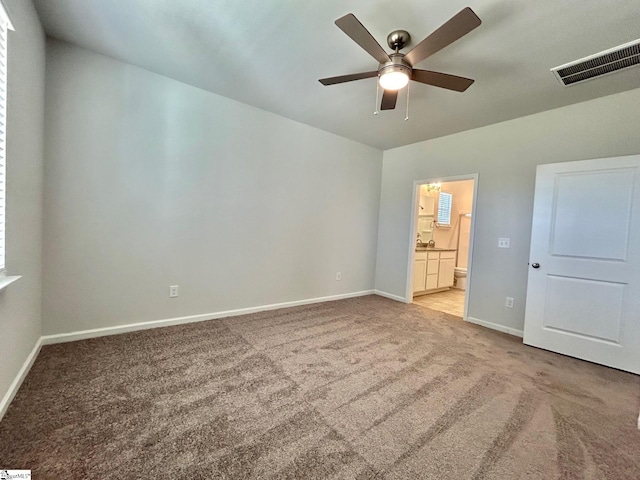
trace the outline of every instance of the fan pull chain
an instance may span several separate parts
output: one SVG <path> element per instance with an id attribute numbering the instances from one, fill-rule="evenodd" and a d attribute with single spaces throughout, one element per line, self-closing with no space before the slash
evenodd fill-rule
<path id="1" fill-rule="evenodd" d="M 410 83 L 411 83 L 410 81 L 407 85 L 406 105 L 406 115 L 404 119 L 404 121 L 408 121 L 409 119 L 409 101 Z"/>
<path id="2" fill-rule="evenodd" d="M 379 89 L 379 83 L 380 82 L 376 81 L 376 87 L 377 85 L 376 94 L 376 100 L 374 112 L 374 115 L 378 115 L 379 111 L 378 112 L 378 107 Z"/>

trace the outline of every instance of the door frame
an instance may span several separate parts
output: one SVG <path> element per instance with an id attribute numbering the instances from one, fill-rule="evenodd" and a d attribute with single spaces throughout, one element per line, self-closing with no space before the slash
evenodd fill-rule
<path id="1" fill-rule="evenodd" d="M 474 247 L 475 230 L 475 226 L 477 210 L 477 198 L 479 173 L 461 175 L 433 178 L 414 180 L 413 185 L 413 192 L 410 215 L 411 221 L 407 265 L 407 275 L 404 301 L 409 304 L 413 303 L 413 270 L 415 258 L 415 250 L 417 230 L 419 201 L 420 195 L 420 186 L 424 184 L 435 183 L 444 183 L 465 180 L 474 180 L 470 230 L 469 249 L 467 267 L 467 286 L 465 290 L 465 295 L 463 320 L 467 321 L 468 317 L 469 292 L 472 284 L 472 259 Z"/>

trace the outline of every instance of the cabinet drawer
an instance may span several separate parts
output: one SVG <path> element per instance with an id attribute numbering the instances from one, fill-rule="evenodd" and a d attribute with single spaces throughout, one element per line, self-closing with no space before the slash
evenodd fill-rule
<path id="1" fill-rule="evenodd" d="M 455 251 L 442 251 L 444 252 L 440 252 L 440 258 L 443 259 L 451 259 L 455 258 Z"/>
<path id="2" fill-rule="evenodd" d="M 417 260 L 426 260 L 427 258 L 427 253 L 429 252 L 423 251 L 417 251 L 416 250 L 414 259 Z"/>
<path id="3" fill-rule="evenodd" d="M 432 259 L 439 259 L 440 257 L 440 252 L 426 252 L 428 253 L 428 257 L 427 258 L 431 260 Z"/>

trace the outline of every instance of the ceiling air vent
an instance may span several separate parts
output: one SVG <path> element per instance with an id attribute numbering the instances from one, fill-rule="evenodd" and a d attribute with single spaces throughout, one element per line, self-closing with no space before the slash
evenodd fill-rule
<path id="1" fill-rule="evenodd" d="M 550 70 L 564 86 L 568 86 L 583 82 L 588 80 L 594 78 L 632 67 L 640 64 L 640 39 L 634 41 L 557 67 Z"/>

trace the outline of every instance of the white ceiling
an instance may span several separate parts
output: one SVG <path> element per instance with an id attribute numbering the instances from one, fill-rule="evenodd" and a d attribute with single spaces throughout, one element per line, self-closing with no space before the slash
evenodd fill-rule
<path id="1" fill-rule="evenodd" d="M 297 0 L 34 0 L 46 34 L 175 79 L 381 149 L 400 146 L 640 87 L 640 68 L 634 68 L 571 87 L 562 87 L 550 72 L 549 68 L 640 38 L 640 0 L 450 0 L 327 0 L 319 1 Z M 405 95 L 399 96 L 397 108 L 374 116 L 376 82 L 374 78 L 326 87 L 317 82 L 320 78 L 377 69 L 377 62 L 334 25 L 334 19 L 353 12 L 386 49 L 386 34 L 399 27 L 408 30 L 416 44 L 465 6 L 470 6 L 484 23 L 478 28 L 417 66 L 476 79 L 475 83 L 463 94 L 415 83 L 410 86 L 410 121 L 404 122 Z"/>

